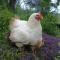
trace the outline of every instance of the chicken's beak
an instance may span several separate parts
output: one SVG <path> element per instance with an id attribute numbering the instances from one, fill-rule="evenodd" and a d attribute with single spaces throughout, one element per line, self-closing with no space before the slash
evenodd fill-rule
<path id="1" fill-rule="evenodd" d="M 40 16 L 40 20 L 42 20 L 43 19 L 43 15 L 39 12 Z"/>
<path id="2" fill-rule="evenodd" d="M 41 14 L 41 19 L 42 21 L 43 17 Z"/>

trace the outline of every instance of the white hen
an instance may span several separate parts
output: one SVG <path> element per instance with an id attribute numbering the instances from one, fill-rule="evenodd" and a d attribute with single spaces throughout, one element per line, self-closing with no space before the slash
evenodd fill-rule
<path id="1" fill-rule="evenodd" d="M 17 47 L 22 47 L 24 43 L 25 44 L 31 44 L 29 45 L 40 47 L 42 44 L 42 28 L 40 22 L 41 19 L 43 18 L 41 14 L 39 13 L 34 13 L 29 17 L 28 21 L 23 21 L 17 18 L 13 18 L 13 19 L 10 23 L 9 27 L 11 32 L 9 37 L 12 42 L 15 42 Z"/>

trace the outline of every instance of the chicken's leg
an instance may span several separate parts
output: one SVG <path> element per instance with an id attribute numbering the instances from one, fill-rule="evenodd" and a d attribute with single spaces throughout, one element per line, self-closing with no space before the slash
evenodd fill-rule
<path id="1" fill-rule="evenodd" d="M 37 41 L 37 44 L 36 45 L 32 47 L 32 51 L 34 56 L 36 55 L 36 49 L 41 47 L 45 44 L 44 43 L 43 41 Z"/>
<path id="2" fill-rule="evenodd" d="M 32 52 L 35 57 L 36 54 L 36 47 L 34 45 L 32 48 Z"/>

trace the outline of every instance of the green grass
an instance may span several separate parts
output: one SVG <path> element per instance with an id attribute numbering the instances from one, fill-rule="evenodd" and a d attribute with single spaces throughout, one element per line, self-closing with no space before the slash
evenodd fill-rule
<path id="1" fill-rule="evenodd" d="M 9 32 L 9 28 L 8 27 L 10 18 L 15 15 L 10 11 L 7 9 L 1 9 L 0 12 L 0 60 L 15 60 L 16 56 L 17 57 L 19 49 L 16 48 L 11 46 L 8 41 L 7 38 L 6 32 Z"/>

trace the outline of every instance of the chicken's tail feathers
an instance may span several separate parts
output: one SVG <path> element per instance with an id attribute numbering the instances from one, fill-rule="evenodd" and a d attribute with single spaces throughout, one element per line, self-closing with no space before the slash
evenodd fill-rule
<path id="1" fill-rule="evenodd" d="M 16 27 L 17 27 L 18 23 L 20 20 L 21 19 L 17 16 L 15 16 L 11 18 L 9 22 L 9 28 L 10 30 Z"/>

